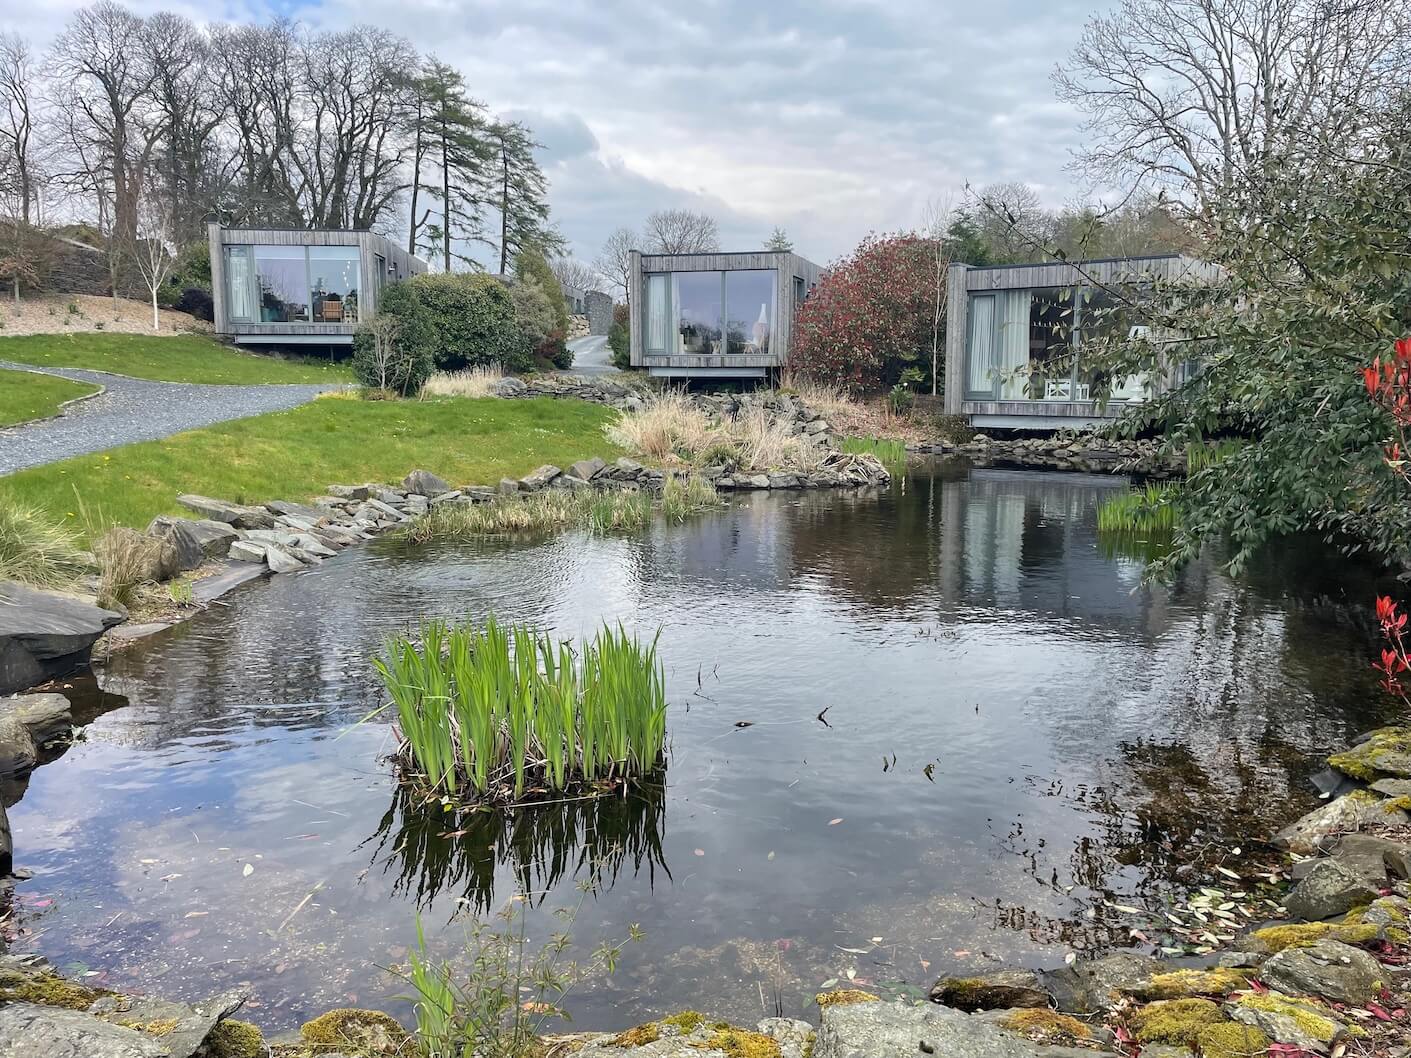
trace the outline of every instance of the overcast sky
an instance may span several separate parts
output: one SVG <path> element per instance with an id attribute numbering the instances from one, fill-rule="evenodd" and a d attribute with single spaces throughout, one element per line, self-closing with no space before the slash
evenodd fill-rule
<path id="1" fill-rule="evenodd" d="M 1104 0 L 990 0 L 984 3 L 932 0 L 699 0 L 648 3 L 625 0 L 327 0 L 313 4 L 240 0 L 134 2 L 128 5 L 142 14 L 165 7 L 201 19 L 250 20 L 282 12 L 324 29 L 362 21 L 389 27 L 462 70 L 473 92 L 495 111 L 525 120 L 544 144 L 554 218 L 577 256 L 590 261 L 613 227 L 635 227 L 653 209 L 683 205 L 718 217 L 724 249 L 757 249 L 776 224 L 787 229 L 800 253 L 824 264 L 850 249 L 863 234 L 917 225 L 929 200 L 962 201 L 965 183 L 1022 180 L 1059 206 L 1076 190 L 1065 165 L 1081 130 L 1077 115 L 1054 97 L 1048 74 Z M 44 46 L 78 4 L 70 0 L 0 0 L 0 22 Z"/>

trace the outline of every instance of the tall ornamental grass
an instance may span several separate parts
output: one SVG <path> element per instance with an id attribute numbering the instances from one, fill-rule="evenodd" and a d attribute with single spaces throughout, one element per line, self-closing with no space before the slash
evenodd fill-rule
<path id="1" fill-rule="evenodd" d="M 663 672 L 654 641 L 645 647 L 621 627 L 603 629 L 577 653 L 568 642 L 555 642 L 547 633 L 522 625 L 503 626 L 492 617 L 482 626 L 429 621 L 422 626 L 418 639 L 395 636 L 375 663 L 397 711 L 399 736 L 398 760 L 405 778 L 428 793 L 454 800 L 511 803 L 562 792 L 583 784 L 627 785 L 657 769 L 663 755 L 666 705 Z"/>
<path id="2" fill-rule="evenodd" d="M 76 533 L 40 509 L 26 504 L 0 499 L 0 581 L 12 580 L 41 588 L 67 588 L 88 571 L 92 562 L 81 550 Z"/>

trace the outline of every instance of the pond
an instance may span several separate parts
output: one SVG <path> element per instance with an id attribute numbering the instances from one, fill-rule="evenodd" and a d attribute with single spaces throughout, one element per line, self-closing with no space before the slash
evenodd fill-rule
<path id="1" fill-rule="evenodd" d="M 1158 907 L 1192 857 L 1251 844 L 1315 803 L 1306 780 L 1326 753 L 1385 716 L 1370 670 L 1366 604 L 1373 589 L 1317 548 L 1284 546 L 1238 582 L 1209 561 L 1188 570 L 1172 588 L 1143 588 L 1140 563 L 1099 545 L 1095 508 L 1123 479 L 969 467 L 924 462 L 882 494 L 751 494 L 700 520 L 624 536 L 569 535 L 411 550 L 389 541 L 350 551 L 308 573 L 245 587 L 195 619 L 116 656 L 98 673 L 103 689 L 127 702 L 96 717 L 78 746 L 35 773 L 13 814 L 18 862 L 36 872 L 19 890 L 30 943 L 62 968 L 107 985 L 193 999 L 241 982 L 254 988 L 251 1018 L 278 1030 L 335 1005 L 380 1006 L 406 1018 L 405 986 L 382 969 L 404 962 L 419 913 L 433 945 L 450 951 L 463 943 L 466 911 L 483 913 L 528 890 L 532 938 L 552 929 L 549 910 L 581 902 L 574 883 L 596 868 L 598 889 L 582 900 L 573 935 L 582 947 L 644 928 L 613 977 L 596 979 L 569 1001 L 579 1028 L 615 1028 L 687 1006 L 745 1022 L 775 1009 L 807 1017 L 807 999 L 827 980 L 923 989 L 942 972 L 1014 962 L 1052 966 L 1068 952 L 1138 944 L 1112 903 Z M 670 753 L 664 786 L 626 801 L 582 802 L 460 827 L 399 804 L 385 759 L 391 736 L 383 719 L 356 724 L 382 701 L 369 660 L 384 638 L 425 616 L 493 613 L 580 637 L 616 620 L 659 640 L 668 675 Z"/>

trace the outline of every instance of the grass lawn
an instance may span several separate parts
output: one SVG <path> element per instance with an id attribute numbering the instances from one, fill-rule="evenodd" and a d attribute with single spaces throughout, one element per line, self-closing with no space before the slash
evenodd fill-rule
<path id="1" fill-rule="evenodd" d="M 221 384 L 296 383 L 335 383 L 352 380 L 351 368 L 322 359 L 291 360 L 237 350 L 200 335 L 154 336 L 86 332 L 0 337 L 0 359 L 39 366 L 101 370 L 148 380 Z"/>
<path id="2" fill-rule="evenodd" d="M 0 427 L 55 415 L 63 403 L 97 391 L 97 387 L 92 384 L 28 372 L 0 369 Z"/>
<path id="3" fill-rule="evenodd" d="M 561 465 L 595 455 L 613 459 L 621 452 L 605 439 L 602 428 L 614 413 L 598 405 L 570 400 L 453 399 L 419 402 L 372 402 L 346 398 L 324 398 L 288 411 L 249 418 L 80 457 L 0 477 L 0 499 L 13 499 L 45 508 L 58 518 L 79 525 L 77 493 L 94 519 L 143 529 L 155 514 L 183 511 L 174 501 L 177 493 L 192 492 L 248 504 L 276 499 L 303 500 L 322 493 L 329 483 L 397 482 L 412 468 L 426 468 L 454 484 L 496 484 L 502 476 L 520 476 L 546 462 Z"/>

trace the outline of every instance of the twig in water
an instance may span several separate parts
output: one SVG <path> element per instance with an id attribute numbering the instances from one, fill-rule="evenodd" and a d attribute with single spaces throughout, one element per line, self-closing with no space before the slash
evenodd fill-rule
<path id="1" fill-rule="evenodd" d="M 275 932 L 281 932 L 297 913 L 305 907 L 321 888 L 324 883 L 321 879 L 305 896 L 284 919 L 279 925 Z"/>

